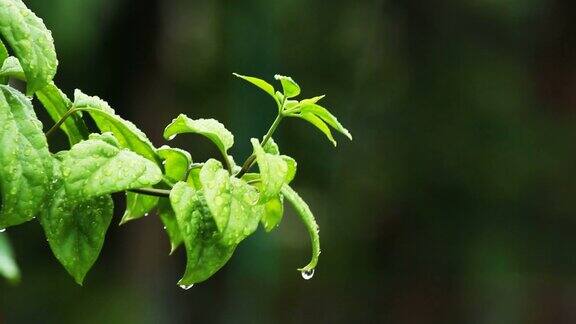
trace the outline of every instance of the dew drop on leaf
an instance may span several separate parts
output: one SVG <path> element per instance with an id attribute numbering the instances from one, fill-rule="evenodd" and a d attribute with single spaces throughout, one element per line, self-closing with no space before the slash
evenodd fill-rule
<path id="1" fill-rule="evenodd" d="M 306 280 L 310 280 L 313 277 L 314 273 L 314 269 L 309 270 L 301 271 L 302 278 Z"/>
<path id="2" fill-rule="evenodd" d="M 5 228 L 1 228 L 0 231 L 0 233 L 4 232 L 7 230 Z"/>
<path id="3" fill-rule="evenodd" d="M 191 285 L 179 285 L 179 287 L 185 290 L 187 290 L 193 287 L 193 284 L 189 284 Z"/>

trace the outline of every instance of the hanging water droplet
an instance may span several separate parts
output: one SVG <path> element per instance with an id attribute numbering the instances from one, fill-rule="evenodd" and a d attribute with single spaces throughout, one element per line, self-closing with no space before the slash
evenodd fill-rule
<path id="1" fill-rule="evenodd" d="M 179 287 L 185 290 L 187 290 L 193 287 L 194 284 L 189 284 L 191 285 L 179 285 Z"/>
<path id="2" fill-rule="evenodd" d="M 149 213 L 145 213 L 144 216 L 145 217 L 149 215 Z"/>
<path id="3" fill-rule="evenodd" d="M 167 140 L 173 140 L 176 136 L 177 135 L 173 135 L 169 136 Z"/>
<path id="4" fill-rule="evenodd" d="M 307 270 L 301 271 L 302 278 L 306 280 L 308 280 L 312 278 L 314 274 L 314 269 L 309 269 L 311 270 Z"/>
<path id="5" fill-rule="evenodd" d="M 5 230 L 7 229 L 4 228 L 0 229 L 0 233 L 7 231 Z"/>

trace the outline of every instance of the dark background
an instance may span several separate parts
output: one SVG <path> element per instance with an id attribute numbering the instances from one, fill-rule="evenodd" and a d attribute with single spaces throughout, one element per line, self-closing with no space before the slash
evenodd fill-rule
<path id="1" fill-rule="evenodd" d="M 289 209 L 279 230 L 267 235 L 261 230 L 241 244 L 231 261 L 211 279 L 185 292 L 175 285 L 184 268 L 184 253 L 168 256 L 169 245 L 158 218 L 153 215 L 123 226 L 111 225 L 101 257 L 80 288 L 53 258 L 37 221 L 9 229 L 24 277 L 19 287 L 0 283 L 0 322 L 15 323 L 576 323 L 576 18 L 572 1 L 536 0 L 345 1 L 261 0 L 232 1 L 172 0 L 28 0 L 27 4 L 52 28 L 60 61 L 57 83 L 71 96 L 74 88 L 105 98 L 124 117 L 133 121 L 160 147 L 162 130 L 178 113 L 218 119 L 237 135 L 233 153 L 239 163 L 250 153 L 249 138 L 262 136 L 275 116 L 275 105 L 265 94 L 233 78 L 232 71 L 271 79 L 275 73 L 290 75 L 301 84 L 305 98 L 326 93 L 325 103 L 354 135 L 353 143 L 340 136 L 336 150 L 316 129 L 298 120 L 284 121 L 275 137 L 284 152 L 300 161 L 294 186 L 310 204 L 321 227 L 322 252 L 315 278 L 306 282 L 295 269 L 307 262 L 310 253 L 306 230 Z M 200 161 L 218 154 L 208 142 L 190 135 L 175 141 Z"/>

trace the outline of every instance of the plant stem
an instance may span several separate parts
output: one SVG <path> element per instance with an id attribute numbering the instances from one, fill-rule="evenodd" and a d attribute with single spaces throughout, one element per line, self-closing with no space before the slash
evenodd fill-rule
<path id="1" fill-rule="evenodd" d="M 128 191 L 136 193 L 141 194 L 159 197 L 169 197 L 170 191 L 170 190 L 163 189 L 147 188 L 140 188 L 136 189 L 132 189 L 128 190 Z"/>
<path id="2" fill-rule="evenodd" d="M 264 138 L 260 146 L 264 146 L 271 137 L 276 130 L 282 120 L 284 116 L 280 111 L 269 129 Z M 240 178 L 251 168 L 255 161 L 256 157 L 254 153 L 252 153 L 244 163 L 241 170 L 236 175 L 236 177 Z"/>
<path id="3" fill-rule="evenodd" d="M 230 159 L 225 151 L 220 151 L 221 153 L 227 168 L 229 172 L 229 174 L 232 174 L 233 170 L 233 167 L 231 163 Z"/>
<path id="4" fill-rule="evenodd" d="M 60 119 L 57 123 L 52 126 L 45 134 L 45 135 L 47 138 L 51 136 L 66 120 L 69 117 L 74 113 L 75 113 L 81 110 L 82 109 L 73 108 L 69 110 L 60 118 Z"/>

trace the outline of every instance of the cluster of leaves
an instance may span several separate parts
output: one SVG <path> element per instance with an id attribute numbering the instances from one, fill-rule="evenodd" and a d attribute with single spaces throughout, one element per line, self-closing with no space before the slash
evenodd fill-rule
<path id="1" fill-rule="evenodd" d="M 0 230 L 38 218 L 55 256 L 79 285 L 98 257 L 113 215 L 112 193 L 125 192 L 127 207 L 120 224 L 144 217 L 155 209 L 164 224 L 173 251 L 184 245 L 187 257 L 186 271 L 178 283 L 185 288 L 209 278 L 229 260 L 238 244 L 262 225 L 267 232 L 276 228 L 282 218 L 285 199 L 292 204 L 309 231 L 312 242 L 312 260 L 300 269 L 305 277 L 310 277 L 317 263 L 320 250 L 317 225 L 307 205 L 289 185 L 296 173 L 296 161 L 281 153 L 271 137 L 283 118 L 294 117 L 306 120 L 319 129 L 336 145 L 330 127 L 351 138 L 349 133 L 328 110 L 316 104 L 323 96 L 298 101 L 293 99 L 300 94 L 300 87 L 289 77 L 277 75 L 282 87 L 281 92 L 263 80 L 235 74 L 265 91 L 273 98 L 278 108 L 278 116 L 262 140 L 252 138 L 253 153 L 240 168 L 228 153 L 234 142 L 234 137 L 221 123 L 213 119 L 193 119 L 181 114 L 166 127 L 163 135 L 168 141 L 182 133 L 200 134 L 211 140 L 219 149 L 223 163 L 216 159 L 194 164 L 190 153 L 166 145 L 156 148 L 142 131 L 130 122 L 122 118 L 102 99 L 76 90 L 72 101 L 51 81 L 56 73 L 57 60 L 51 34 L 42 21 L 19 0 L 0 0 L 0 61 L 2 65 L 0 69 L 0 190 L 2 201 L 0 212 Z M 19 273 L 6 233 L 0 235 L 0 275 L 18 281 Z M 55 153 L 49 150 L 48 137 L 59 129 L 66 134 L 71 148 Z M 56 124 L 44 134 L 42 124 L 37 118 L 32 105 L 33 96 L 37 98 Z M 8 84 L 12 78 L 26 82 L 26 95 Z M 91 118 L 98 129 L 93 134 L 84 122 L 85 117 Z M 254 163 L 258 165 L 258 173 L 249 172 Z M 5 42 L 14 56 L 9 55 Z"/>

